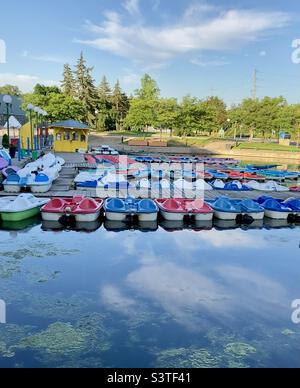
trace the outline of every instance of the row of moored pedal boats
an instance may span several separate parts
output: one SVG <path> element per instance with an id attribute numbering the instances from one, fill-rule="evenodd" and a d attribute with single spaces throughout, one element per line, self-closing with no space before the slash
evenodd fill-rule
<path id="1" fill-rule="evenodd" d="M 64 164 L 65 164 L 65 160 L 50 153 L 27 165 L 21 169 L 17 168 L 19 167 L 9 166 L 4 170 L 2 172 L 5 178 L 3 183 L 4 191 L 8 193 L 20 193 L 22 189 L 28 189 L 33 193 L 45 193 L 49 191 L 54 183 L 58 178 Z"/>
<path id="2" fill-rule="evenodd" d="M 264 217 L 280 220 L 294 220 L 300 217 L 300 199 L 291 198 L 284 201 L 275 198 L 264 196 L 254 200 L 249 199 L 239 200 L 221 196 L 215 200 L 205 202 L 200 199 L 161 199 L 157 200 L 128 198 L 124 199 L 119 198 L 97 199 L 89 198 L 82 195 L 70 198 L 39 199 L 30 194 L 22 194 L 17 197 L 5 197 L 0 199 L 0 215 L 3 221 L 21 221 L 41 213 L 43 221 L 67 222 L 69 218 L 79 222 L 95 222 L 103 212 L 108 221 L 124 221 L 128 218 L 136 217 L 142 222 L 152 222 L 157 220 L 159 213 L 166 221 L 181 221 L 188 217 L 192 218 L 196 221 L 210 221 L 214 218 L 222 220 L 237 220 L 249 222 L 264 219 Z"/>

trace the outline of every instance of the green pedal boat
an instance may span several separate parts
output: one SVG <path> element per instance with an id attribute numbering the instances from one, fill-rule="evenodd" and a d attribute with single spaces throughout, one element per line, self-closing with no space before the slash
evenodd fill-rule
<path id="1" fill-rule="evenodd" d="M 16 197 L 8 197 L 0 198 L 0 216 L 3 221 L 13 222 L 22 221 L 30 218 L 35 216 L 40 213 L 41 207 L 48 203 L 50 199 L 41 199 L 37 198 L 31 194 L 23 194 Z"/>

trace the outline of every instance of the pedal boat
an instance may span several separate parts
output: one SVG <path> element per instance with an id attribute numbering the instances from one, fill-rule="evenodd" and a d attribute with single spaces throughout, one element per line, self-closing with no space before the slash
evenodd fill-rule
<path id="1" fill-rule="evenodd" d="M 87 198 L 83 196 L 79 196 L 72 198 L 54 198 L 46 205 L 41 209 L 42 215 L 42 219 L 45 221 L 50 221 L 59 222 L 63 216 L 71 216 L 75 217 L 76 222 L 95 222 L 99 218 L 103 205 L 103 200 L 95 200 L 91 198 Z"/>
<path id="2" fill-rule="evenodd" d="M 196 221 L 212 221 L 213 217 L 214 211 L 207 203 L 200 199 L 195 200 L 183 199 L 157 199 L 156 202 L 164 219 L 168 221 L 183 221 L 186 216 L 190 217 L 194 217 Z"/>
<path id="3" fill-rule="evenodd" d="M 220 197 L 213 201 L 208 201 L 208 203 L 214 210 L 214 214 L 215 218 L 222 220 L 236 220 L 239 216 L 243 217 L 247 216 L 252 218 L 254 220 L 263 220 L 265 213 L 265 209 L 256 202 L 250 199 L 242 200 L 236 200 L 230 199 L 226 197 Z"/>
<path id="4" fill-rule="evenodd" d="M 104 206 L 105 213 L 107 220 L 112 221 L 125 221 L 128 216 L 138 216 L 140 222 L 152 222 L 157 220 L 158 213 L 159 211 L 158 207 L 154 201 L 150 199 L 143 199 L 141 200 L 133 198 L 122 199 L 116 198 L 106 199 Z"/>
<path id="5" fill-rule="evenodd" d="M 0 215 L 2 220 L 12 222 L 22 221 L 38 215 L 42 206 L 49 202 L 49 199 L 39 199 L 35 197 L 31 194 L 22 194 L 17 197 L 5 197 L 0 199 Z"/>

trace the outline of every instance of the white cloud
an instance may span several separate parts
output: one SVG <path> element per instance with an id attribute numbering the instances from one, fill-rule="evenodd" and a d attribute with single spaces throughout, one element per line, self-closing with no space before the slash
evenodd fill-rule
<path id="1" fill-rule="evenodd" d="M 33 76 L 24 74 L 4 73 L 0 73 L 0 86 L 2 86 L 6 84 L 11 84 L 16 85 L 24 92 L 28 92 L 32 91 L 33 87 L 38 83 L 45 84 L 43 85 L 50 86 L 59 85 L 59 82 L 52 80 L 45 80 L 36 76 Z"/>
<path id="2" fill-rule="evenodd" d="M 193 5 L 188 8 L 177 24 L 160 26 L 147 25 L 139 20 L 137 23 L 129 24 L 124 23 L 120 14 L 113 12 L 104 13 L 105 20 L 99 25 L 90 22 L 86 23 L 86 28 L 96 36 L 86 40 L 76 40 L 76 42 L 100 49 L 131 60 L 136 63 L 146 66 L 160 65 L 180 56 L 202 52 L 206 50 L 217 52 L 221 52 L 238 49 L 262 37 L 270 31 L 284 27 L 289 22 L 289 17 L 286 13 L 278 12 L 266 12 L 254 10 L 224 10 L 212 7 L 204 3 L 197 6 Z"/>
<path id="3" fill-rule="evenodd" d="M 263 50 L 264 51 L 260 51 L 259 56 L 264 57 L 267 55 L 267 52 Z"/>
<path id="4" fill-rule="evenodd" d="M 139 1 L 140 0 L 127 0 L 123 3 L 123 7 L 132 15 L 136 15 L 140 14 Z"/>
<path id="5" fill-rule="evenodd" d="M 184 13 L 184 19 L 189 22 L 194 21 L 198 21 L 208 15 L 219 10 L 219 8 L 213 5 L 209 4 L 205 2 L 202 2 L 198 3 L 194 3 L 190 4 Z"/>
<path id="6" fill-rule="evenodd" d="M 126 315 L 132 315 L 134 312 L 136 303 L 135 300 L 128 297 L 122 294 L 122 293 L 117 287 L 110 285 L 106 285 L 101 291 L 101 300 L 104 304 L 112 309 L 122 313 Z"/>
<path id="7" fill-rule="evenodd" d="M 230 64 L 230 62 L 223 59 L 210 60 L 206 60 L 199 58 L 195 58 L 190 61 L 192 64 L 203 67 L 214 67 L 225 66 Z"/>
<path id="8" fill-rule="evenodd" d="M 138 86 L 141 78 L 141 75 L 134 73 L 129 73 L 125 75 L 121 78 L 121 81 L 124 85 L 129 86 Z"/>
<path id="9" fill-rule="evenodd" d="M 29 51 L 25 50 L 22 54 L 22 57 L 35 60 L 44 62 L 57 63 L 61 64 L 65 62 L 63 58 L 49 54 L 35 55 L 30 54 Z"/>

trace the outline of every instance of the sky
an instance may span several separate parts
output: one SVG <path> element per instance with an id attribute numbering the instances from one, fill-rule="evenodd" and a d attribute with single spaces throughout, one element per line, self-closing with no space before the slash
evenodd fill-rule
<path id="1" fill-rule="evenodd" d="M 58 84 L 62 80 L 63 63 L 75 64 L 82 50 L 89 66 L 94 67 L 94 78 L 98 84 L 104 74 L 113 85 L 119 79 L 124 90 L 130 94 L 138 87 L 141 76 L 146 72 L 158 82 L 162 96 L 179 98 L 188 94 L 202 98 L 212 95 L 218 95 L 230 105 L 251 96 L 253 73 L 257 68 L 257 94 L 260 98 L 265 95 L 273 96 L 284 95 L 290 103 L 300 102 L 300 51 L 296 51 L 300 43 L 300 1 L 296 0 L 152 0 L 57 0 L 45 1 L 29 0 L 25 1 L 12 0 L 1 2 L 0 46 L 0 86 L 8 83 L 17 85 L 26 93 L 38 82 L 49 85 Z"/>

